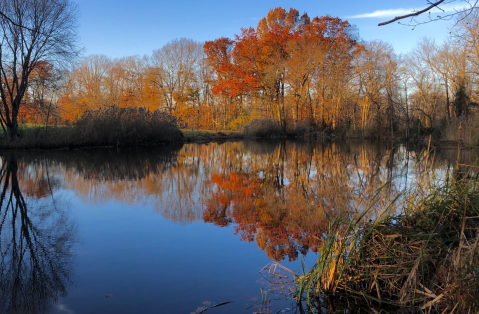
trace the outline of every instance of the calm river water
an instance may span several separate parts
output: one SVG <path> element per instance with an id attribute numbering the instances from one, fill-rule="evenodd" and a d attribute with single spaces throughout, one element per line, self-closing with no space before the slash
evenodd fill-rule
<path id="1" fill-rule="evenodd" d="M 308 268 L 314 264 L 329 222 L 338 215 L 353 216 L 365 206 L 373 194 L 378 199 L 370 215 L 376 215 L 403 189 L 432 172 L 444 172 L 456 165 L 457 150 L 427 153 L 376 143 L 312 143 L 256 141 L 200 144 L 144 149 L 110 149 L 11 153 L 0 153 L 1 204 L 0 219 L 0 313 L 199 313 L 209 307 L 207 313 L 283 313 L 300 313 L 288 293 L 290 274 L 283 270 L 285 277 L 271 276 L 264 267 L 275 261 L 300 275 L 303 263 Z M 475 157 L 470 152 L 461 154 L 461 162 L 470 163 Z M 228 301 L 234 301 L 216 308 L 211 306 Z"/>

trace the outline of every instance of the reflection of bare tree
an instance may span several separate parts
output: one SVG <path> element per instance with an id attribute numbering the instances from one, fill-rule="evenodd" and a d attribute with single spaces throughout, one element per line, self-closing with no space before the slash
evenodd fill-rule
<path id="1" fill-rule="evenodd" d="M 47 312 L 52 303 L 65 294 L 70 280 L 70 270 L 72 257 L 72 247 L 74 235 L 73 225 L 68 219 L 64 211 L 51 204 L 47 198 L 29 198 L 24 196 L 21 189 L 17 160 L 12 154 L 2 159 L 0 174 L 0 285 L 0 313 L 42 313 Z"/>
<path id="2" fill-rule="evenodd" d="M 121 149 L 123 150 L 111 149 L 89 150 L 66 152 L 50 152 L 44 156 L 59 164 L 63 165 L 67 171 L 72 169 L 76 174 L 84 179 L 95 181 L 120 181 L 124 180 L 131 181 L 138 181 L 148 176 L 155 171 L 161 172 L 175 164 L 176 160 L 176 154 L 179 148 L 174 146 L 168 146 L 160 149 L 156 148 L 150 149 Z"/>

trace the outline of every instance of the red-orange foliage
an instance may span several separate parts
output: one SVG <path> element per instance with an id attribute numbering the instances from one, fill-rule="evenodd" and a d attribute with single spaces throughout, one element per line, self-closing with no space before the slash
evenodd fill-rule
<path id="1" fill-rule="evenodd" d="M 296 65 L 304 59 L 299 50 L 294 47 L 294 42 L 302 42 L 314 47 L 322 57 L 315 57 L 317 65 L 321 62 L 323 66 L 338 67 L 343 68 L 350 64 L 357 43 L 350 35 L 350 24 L 338 18 L 327 16 L 310 19 L 305 12 L 301 17 L 295 8 L 288 11 L 282 8 L 276 8 L 269 11 L 266 17 L 261 19 L 256 29 L 251 28 L 245 29 L 232 40 L 224 38 L 206 42 L 204 50 L 209 63 L 214 69 L 216 77 L 212 91 L 216 94 L 221 94 L 236 97 L 247 94 L 264 98 L 266 102 L 273 109 L 272 114 L 283 127 L 288 114 L 285 107 L 285 82 L 289 73 L 301 70 Z M 306 73 L 302 76 L 308 81 L 310 73 Z"/>
<path id="2" fill-rule="evenodd" d="M 208 199 L 203 216 L 204 222 L 211 222 L 219 226 L 226 226 L 234 222 L 235 234 L 240 234 L 241 239 L 249 242 L 256 241 L 259 248 L 266 251 L 267 256 L 277 261 L 282 260 L 287 256 L 289 260 L 295 260 L 300 252 L 304 255 L 310 249 L 316 252 L 322 241 L 317 238 L 299 222 L 298 217 L 302 215 L 300 202 L 304 202 L 304 199 L 297 200 L 294 196 L 284 199 L 279 198 L 270 183 L 255 175 L 251 176 L 242 172 L 231 173 L 225 174 L 212 174 L 210 184 L 215 186 L 216 192 Z M 314 227 L 321 228 L 326 228 L 322 225 Z M 320 220 L 325 224 L 325 220 Z"/>

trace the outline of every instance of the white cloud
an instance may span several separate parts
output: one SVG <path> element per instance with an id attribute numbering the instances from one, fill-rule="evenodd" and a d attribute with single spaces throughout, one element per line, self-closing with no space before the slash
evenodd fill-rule
<path id="1" fill-rule="evenodd" d="M 379 10 L 369 13 L 361 14 L 348 17 L 351 18 L 377 18 L 394 17 L 399 15 L 403 15 L 408 14 L 412 12 L 412 9 L 390 9 L 388 10 Z"/>
<path id="2" fill-rule="evenodd" d="M 405 8 L 399 8 L 397 9 L 379 10 L 369 13 L 360 14 L 348 17 L 352 19 L 355 18 L 392 18 L 397 16 L 406 15 L 424 9 L 424 8 L 415 9 L 413 8 L 403 9 Z M 461 5 L 455 4 L 457 5 L 447 4 L 445 5 L 439 6 L 439 8 L 433 8 L 428 12 L 435 13 L 452 13 L 456 11 L 460 11 L 467 8 L 467 6 Z"/>

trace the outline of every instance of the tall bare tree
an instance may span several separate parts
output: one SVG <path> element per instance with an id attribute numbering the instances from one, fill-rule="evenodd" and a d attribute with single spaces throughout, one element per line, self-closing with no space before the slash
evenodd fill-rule
<path id="1" fill-rule="evenodd" d="M 35 68 L 45 62 L 58 67 L 65 66 L 79 55 L 80 51 L 77 38 L 77 7 L 67 0 L 2 0 L 0 4 L 0 27 L 3 34 L 0 43 L 0 95 L 1 99 L 0 124 L 6 133 L 9 140 L 13 142 L 18 136 L 18 115 L 24 95 L 29 86 L 29 78 Z"/>
<path id="2" fill-rule="evenodd" d="M 183 38 L 176 39 L 168 43 L 160 49 L 154 51 L 151 60 L 151 83 L 157 90 L 163 104 L 163 108 L 165 108 L 171 113 L 175 112 L 178 108 L 178 106 L 184 104 L 189 99 L 197 79 L 196 74 L 199 62 L 203 59 L 203 45 L 190 39 Z"/>

